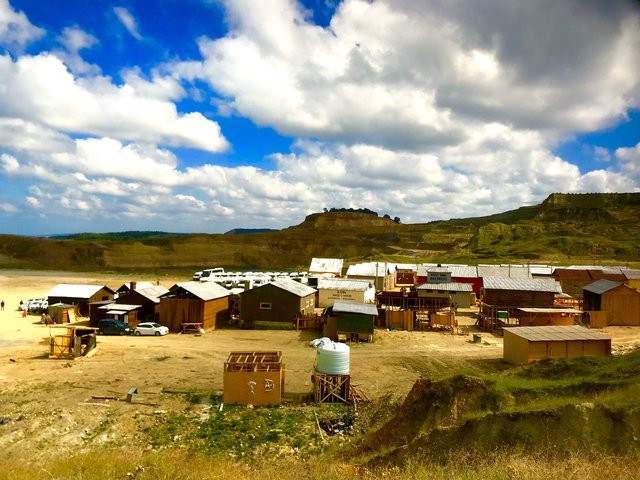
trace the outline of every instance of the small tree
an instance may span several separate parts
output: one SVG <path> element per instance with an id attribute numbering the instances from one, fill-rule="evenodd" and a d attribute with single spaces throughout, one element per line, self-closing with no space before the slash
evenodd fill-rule
<path id="1" fill-rule="evenodd" d="M 393 221 L 398 224 L 402 223 L 401 222 L 400 218 L 396 216 L 397 217 L 394 217 Z"/>

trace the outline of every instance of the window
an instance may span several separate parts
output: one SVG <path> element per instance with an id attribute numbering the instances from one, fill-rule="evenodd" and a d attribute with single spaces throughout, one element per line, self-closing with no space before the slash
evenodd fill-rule
<path id="1" fill-rule="evenodd" d="M 272 308 L 272 304 L 269 302 L 261 302 L 260 305 L 260 309 L 270 310 Z"/>

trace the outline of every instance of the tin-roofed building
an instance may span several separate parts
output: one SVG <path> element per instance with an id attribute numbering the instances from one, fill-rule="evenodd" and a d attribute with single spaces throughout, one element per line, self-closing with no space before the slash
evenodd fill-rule
<path id="1" fill-rule="evenodd" d="M 611 354 L 611 336 L 579 326 L 536 326 L 534 327 L 511 327 L 503 329 L 504 339 L 503 359 L 507 362 L 513 364 L 523 364 L 538 360 L 550 358 L 562 358 L 582 356 L 605 356 Z"/>
<path id="2" fill-rule="evenodd" d="M 375 322 L 378 315 L 378 311 L 375 305 L 351 301 L 341 300 L 337 300 L 330 310 L 325 331 L 325 335 L 338 340 L 361 341 L 372 341 L 373 337 Z M 335 325 L 335 336 L 333 332 L 333 325 Z"/>
<path id="3" fill-rule="evenodd" d="M 442 306 L 454 305 L 461 308 L 467 308 L 471 306 L 472 302 L 475 303 L 475 296 L 473 293 L 473 288 L 471 284 L 465 283 L 449 282 L 451 283 L 425 283 L 417 287 L 418 295 L 420 297 L 437 299 L 441 299 Z"/>
<path id="4" fill-rule="evenodd" d="M 517 318 L 515 310 L 521 307 L 536 307 L 549 308 L 553 307 L 556 294 L 562 293 L 560 284 L 552 279 L 509 278 L 505 277 L 484 277 L 481 292 L 481 301 L 479 315 L 479 323 L 485 330 L 492 330 L 503 325 L 515 324 Z"/>
<path id="5" fill-rule="evenodd" d="M 58 303 L 62 303 L 76 306 L 79 315 L 85 317 L 89 315 L 89 304 L 93 302 L 106 301 L 113 301 L 115 292 L 107 286 L 78 284 L 58 284 L 46 294 L 49 305 Z"/>
<path id="6" fill-rule="evenodd" d="M 584 311 L 589 313 L 590 319 L 593 327 L 603 327 L 608 325 L 615 326 L 640 326 L 640 292 L 624 283 L 601 279 L 584 287 Z"/>
<path id="7" fill-rule="evenodd" d="M 145 288 L 137 288 L 129 291 L 118 296 L 115 303 L 125 305 L 138 305 L 137 314 L 136 318 L 137 322 L 150 321 L 159 321 L 159 311 L 160 297 L 170 291 L 164 286 L 156 286 L 152 285 Z M 134 327 L 138 324 L 132 324 L 131 319 L 128 324 Z"/>
<path id="8" fill-rule="evenodd" d="M 344 260 L 335 258 L 312 258 L 312 260 L 309 269 L 309 276 L 342 276 L 342 272 Z"/>
<path id="9" fill-rule="evenodd" d="M 239 307 L 241 323 L 248 325 L 255 325 L 261 323 L 289 323 L 293 326 L 295 318 L 299 315 L 308 316 L 314 314 L 316 290 L 299 282 L 286 278 L 277 278 L 271 282 L 240 293 Z"/>
<path id="10" fill-rule="evenodd" d="M 210 329 L 226 324 L 229 320 L 229 299 L 231 292 L 214 282 L 204 282 L 190 281 L 173 285 L 167 293 L 161 295 L 158 307 L 159 323 L 167 326 L 171 332 L 179 332 L 191 330 L 195 328 Z"/>
<path id="11" fill-rule="evenodd" d="M 347 278 L 320 278 L 317 286 L 318 294 L 318 299 L 317 306 L 322 308 L 331 307 L 336 300 L 345 300 L 354 301 L 362 303 L 375 303 L 375 289 L 370 281 L 364 280 L 358 280 Z"/>

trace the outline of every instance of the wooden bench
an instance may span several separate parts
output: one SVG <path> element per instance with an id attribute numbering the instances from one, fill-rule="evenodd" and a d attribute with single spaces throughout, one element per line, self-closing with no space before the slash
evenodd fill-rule
<path id="1" fill-rule="evenodd" d="M 203 323 L 182 323 L 182 333 L 198 333 L 202 330 Z"/>

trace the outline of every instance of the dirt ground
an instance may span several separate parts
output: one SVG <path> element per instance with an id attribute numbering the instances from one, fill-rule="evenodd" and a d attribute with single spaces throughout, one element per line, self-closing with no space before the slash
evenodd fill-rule
<path id="1" fill-rule="evenodd" d="M 48 455 L 50 444 L 89 448 L 97 443 L 135 444 L 139 439 L 138 431 L 148 418 L 184 409 L 184 397 L 167 392 L 186 391 L 209 393 L 223 391 L 223 364 L 231 351 L 281 350 L 285 367 L 285 398 L 292 403 L 308 396 L 312 390 L 311 379 L 316 353 L 309 341 L 318 337 L 317 333 L 288 331 L 210 330 L 203 335 L 171 334 L 163 337 L 99 336 L 96 352 L 91 356 L 70 360 L 48 359 L 49 339 L 57 330 L 41 324 L 37 315 L 22 316 L 18 308 L 20 300 L 42 296 L 58 283 L 85 283 L 106 285 L 115 290 L 124 283 L 133 280 L 157 280 L 167 288 L 186 278 L 134 278 L 112 275 L 19 271 L 0 271 L 0 299 L 6 303 L 0 314 L 0 447 L 5 454 Z M 467 326 L 462 335 L 449 332 L 412 332 L 377 330 L 371 344 L 351 344 L 350 356 L 351 382 L 370 399 L 388 398 L 392 400 L 402 399 L 421 375 L 444 377 L 451 371 L 466 367 L 494 369 L 502 362 L 502 338 L 484 333 L 482 343 L 473 343 L 474 311 L 459 311 L 458 322 Z M 640 328 L 609 327 L 605 332 L 612 336 L 615 351 L 625 351 L 640 346 Z M 133 386 L 138 392 L 133 402 L 123 401 Z"/>

